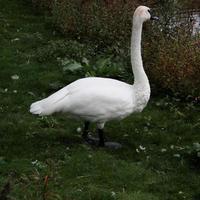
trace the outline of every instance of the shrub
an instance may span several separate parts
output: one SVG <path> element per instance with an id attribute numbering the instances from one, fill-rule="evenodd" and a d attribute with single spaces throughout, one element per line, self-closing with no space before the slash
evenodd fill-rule
<path id="1" fill-rule="evenodd" d="M 200 69 L 199 62 L 200 64 L 199 48 L 197 45 L 188 38 L 187 38 L 182 35 L 180 38 L 170 39 L 163 39 L 157 48 L 158 50 L 153 58 L 154 60 L 149 64 L 150 66 L 149 72 L 152 82 L 156 84 L 157 88 L 162 88 L 176 94 L 185 96 L 192 95 L 197 97 L 200 91 L 199 85 L 200 87 L 200 81 L 198 77 L 200 74 Z"/>
<path id="2" fill-rule="evenodd" d="M 51 40 L 46 44 L 41 47 L 38 47 L 34 54 L 34 58 L 35 56 L 39 62 L 45 62 L 49 60 L 57 60 L 58 57 L 62 58 L 67 56 L 68 57 L 76 60 L 79 62 L 85 57 L 89 58 L 93 56 L 95 56 L 95 52 L 96 50 L 95 45 L 92 45 L 82 44 L 79 42 L 72 40 L 66 40 L 61 39 L 57 40 Z"/>
<path id="3" fill-rule="evenodd" d="M 85 1 L 75 0 L 71 1 L 67 0 L 62 1 L 58 2 L 54 5 L 53 14 L 55 22 L 57 26 L 64 34 L 72 36 L 73 38 L 84 39 L 89 39 L 96 43 L 106 46 L 110 45 L 117 42 L 126 41 L 130 34 L 131 26 L 131 16 L 130 14 L 135 6 L 134 5 L 134 1 L 127 1 L 125 4 L 123 0 L 107 1 L 99 1 L 95 0 L 89 1 Z"/>
<path id="4" fill-rule="evenodd" d="M 164 90 L 179 96 L 187 96 L 192 95 L 197 97 L 200 92 L 200 81 L 198 77 L 200 76 L 200 54 L 198 53 L 200 48 L 198 41 L 200 41 L 198 36 L 194 37 L 192 35 L 192 26 L 191 22 L 192 16 L 188 15 L 186 18 L 186 14 L 181 14 L 181 9 L 180 4 L 175 4 L 174 1 L 165 1 L 160 8 L 160 13 L 161 19 L 159 25 L 154 28 L 151 36 L 147 38 L 147 42 L 144 49 L 145 51 L 145 61 L 149 67 L 148 72 L 151 78 L 151 82 L 155 84 L 157 88 L 164 89 Z M 147 46 L 149 42 L 151 45 L 151 49 Z M 172 8 L 167 11 L 166 13 L 167 8 Z M 173 7 L 170 5 L 174 5 Z"/>
<path id="5" fill-rule="evenodd" d="M 51 10 L 53 6 L 54 0 L 32 0 L 32 2 L 35 8 L 41 10 L 46 10 L 50 11 Z"/>
<path id="6" fill-rule="evenodd" d="M 200 89 L 199 85 L 200 69 L 199 63 L 200 61 L 198 39 L 191 37 L 191 26 L 190 18 L 187 20 L 178 19 L 183 15 L 176 15 L 180 10 L 180 4 L 173 0 L 160 0 L 156 5 L 158 13 L 161 19 L 159 23 L 152 26 L 147 24 L 144 27 L 145 31 L 143 43 L 143 54 L 144 61 L 151 83 L 154 87 L 154 92 L 161 89 L 166 90 L 174 94 L 180 94 L 186 96 L 191 95 L 198 96 Z M 105 59 L 111 55 L 121 58 L 120 63 L 123 61 L 123 65 L 126 69 L 127 77 L 132 77 L 132 73 L 130 65 L 130 41 L 132 18 L 133 11 L 138 4 L 141 4 L 141 1 L 123 0 L 58 0 L 33 0 L 38 6 L 50 9 L 53 17 L 53 22 L 59 30 L 69 38 L 83 43 L 92 44 L 93 50 L 97 53 L 101 52 L 105 53 Z M 61 55 L 59 55 L 60 50 L 56 51 L 57 56 L 63 56 L 63 47 L 61 47 Z M 152 5 L 153 1 L 142 2 L 148 5 Z M 79 52 L 78 48 L 74 55 Z M 67 49 L 66 53 L 70 52 Z M 80 62 L 80 57 L 77 61 Z"/>

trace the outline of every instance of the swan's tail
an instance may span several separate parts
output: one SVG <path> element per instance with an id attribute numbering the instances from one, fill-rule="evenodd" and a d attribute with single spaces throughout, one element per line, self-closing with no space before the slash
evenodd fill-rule
<path id="1" fill-rule="evenodd" d="M 44 99 L 39 101 L 32 103 L 34 104 L 31 104 L 30 108 L 30 112 L 33 114 L 42 116 L 47 115 L 49 115 L 53 113 L 52 106 L 52 105 L 47 103 L 46 99 Z"/>
<path id="2" fill-rule="evenodd" d="M 67 100 L 68 92 L 67 87 L 64 88 L 60 90 L 48 97 L 44 99 L 33 103 L 30 107 L 30 111 L 32 114 L 41 115 L 39 116 L 49 115 L 55 112 L 64 111 L 67 104 Z"/>
<path id="3" fill-rule="evenodd" d="M 31 104 L 30 108 L 30 112 L 33 114 L 38 114 L 39 116 L 42 112 L 42 108 L 39 102 L 34 102 L 36 103 Z"/>

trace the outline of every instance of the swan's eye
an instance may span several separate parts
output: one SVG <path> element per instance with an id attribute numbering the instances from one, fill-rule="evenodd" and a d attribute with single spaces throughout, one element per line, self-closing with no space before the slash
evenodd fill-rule
<path id="1" fill-rule="evenodd" d="M 149 9 L 148 10 L 148 11 L 151 15 L 151 10 Z"/>

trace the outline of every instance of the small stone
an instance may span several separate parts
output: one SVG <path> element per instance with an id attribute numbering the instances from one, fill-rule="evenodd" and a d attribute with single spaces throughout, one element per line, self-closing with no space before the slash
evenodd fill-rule
<path id="1" fill-rule="evenodd" d="M 92 158 L 92 155 L 90 154 L 89 153 L 88 158 Z"/>
<path id="2" fill-rule="evenodd" d="M 13 80 L 18 80 L 19 78 L 20 77 L 16 74 L 14 75 L 12 75 L 11 78 Z"/>
<path id="3" fill-rule="evenodd" d="M 17 90 L 13 90 L 13 93 L 17 93 Z"/>
<path id="4" fill-rule="evenodd" d="M 166 152 L 168 150 L 164 148 L 163 149 L 162 147 L 161 152 Z"/>
<path id="5" fill-rule="evenodd" d="M 82 131 L 81 127 L 78 127 L 76 131 L 78 132 L 76 133 L 81 133 Z"/>
<path id="6" fill-rule="evenodd" d="M 112 198 L 113 197 L 117 196 L 116 195 L 116 194 L 113 190 L 111 193 Z"/>
<path id="7" fill-rule="evenodd" d="M 173 156 L 177 158 L 180 158 L 181 157 L 180 154 L 174 154 Z"/>
<path id="8" fill-rule="evenodd" d="M 11 40 L 12 42 L 19 41 L 21 39 L 17 38 L 15 38 Z"/>
<path id="9" fill-rule="evenodd" d="M 158 102 L 156 102 L 156 106 L 160 106 L 161 104 Z"/>

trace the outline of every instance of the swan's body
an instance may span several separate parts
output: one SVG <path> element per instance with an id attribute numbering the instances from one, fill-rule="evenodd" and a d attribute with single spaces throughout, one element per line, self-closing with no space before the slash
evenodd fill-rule
<path id="1" fill-rule="evenodd" d="M 133 112 L 138 112 L 142 110 L 145 106 L 148 101 L 149 97 L 149 91 L 143 91 L 141 87 L 141 94 L 137 89 L 133 89 L 134 86 L 125 83 L 117 80 L 106 78 L 102 78 L 93 77 L 80 79 L 70 84 L 47 98 L 32 104 L 30 111 L 34 114 L 45 115 L 49 115 L 56 112 L 65 112 L 70 114 L 76 117 L 92 122 L 99 122 L 104 123 L 111 120 L 116 119 L 122 119 L 124 118 Z"/>
<path id="2" fill-rule="evenodd" d="M 133 19 L 133 25 L 131 45 L 131 61 L 135 80 L 133 85 L 128 84 L 114 79 L 93 77 L 80 79 L 72 83 L 46 98 L 31 105 L 30 112 L 34 114 L 43 115 L 49 115 L 56 112 L 64 112 L 82 119 L 88 122 L 96 122 L 99 129 L 102 130 L 106 122 L 114 119 L 122 119 L 135 112 L 141 112 L 146 105 L 150 97 L 150 88 L 148 79 L 143 68 L 141 53 L 141 35 L 143 22 L 151 18 L 148 7 L 140 6 L 135 11 Z"/>

